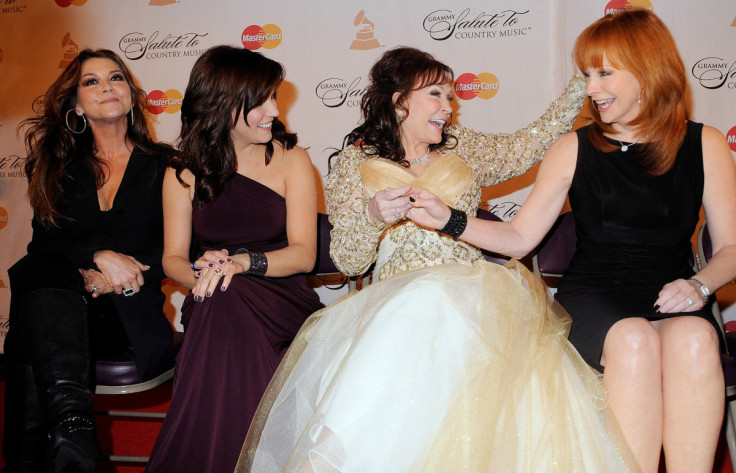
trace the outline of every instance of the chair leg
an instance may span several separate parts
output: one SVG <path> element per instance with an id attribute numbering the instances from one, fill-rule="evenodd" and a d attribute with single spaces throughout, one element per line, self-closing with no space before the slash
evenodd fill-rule
<path id="1" fill-rule="evenodd" d="M 726 441 L 733 470 L 736 471 L 736 429 L 735 425 L 736 417 L 736 400 L 727 401 L 726 420 L 725 418 L 726 426 Z"/>

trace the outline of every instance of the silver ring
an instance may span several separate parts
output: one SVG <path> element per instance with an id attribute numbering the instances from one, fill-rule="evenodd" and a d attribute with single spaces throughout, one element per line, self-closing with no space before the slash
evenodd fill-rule
<path id="1" fill-rule="evenodd" d="M 123 295 L 127 297 L 132 296 L 136 294 L 136 292 L 133 288 L 123 289 Z"/>
<path id="2" fill-rule="evenodd" d="M 399 220 L 397 219 L 401 218 L 401 214 L 397 211 L 399 210 L 394 209 L 393 211 L 393 215 L 396 220 Z"/>
<path id="3" fill-rule="evenodd" d="M 93 286 L 93 290 L 92 291 L 93 293 L 99 290 L 98 286 L 94 285 L 96 286 Z"/>
<path id="4" fill-rule="evenodd" d="M 685 299 L 685 300 L 690 306 L 694 305 L 694 301 L 692 299 L 688 298 Z"/>

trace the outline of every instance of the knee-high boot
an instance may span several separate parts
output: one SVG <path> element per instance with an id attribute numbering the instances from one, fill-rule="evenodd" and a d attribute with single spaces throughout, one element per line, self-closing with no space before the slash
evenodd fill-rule
<path id="1" fill-rule="evenodd" d="M 47 433 L 44 417 L 31 367 L 13 362 L 7 362 L 7 370 L 5 400 L 5 420 L 3 442 L 3 454 L 6 465 L 2 473 L 37 473 L 43 470 Z"/>
<path id="2" fill-rule="evenodd" d="M 99 454 L 97 438 L 92 411 L 92 392 L 90 382 L 90 362 L 86 302 L 81 294 L 61 289 L 39 289 L 28 294 L 20 303 L 18 308 L 23 314 L 22 319 L 31 342 L 29 355 L 40 398 L 46 417 L 49 441 L 49 452 L 48 463 L 52 472 L 94 472 Z"/>

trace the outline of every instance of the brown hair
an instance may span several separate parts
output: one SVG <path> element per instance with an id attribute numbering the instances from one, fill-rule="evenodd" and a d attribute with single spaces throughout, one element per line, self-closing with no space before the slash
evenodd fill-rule
<path id="1" fill-rule="evenodd" d="M 451 84 L 453 80 L 453 72 L 447 65 L 436 60 L 432 55 L 412 47 L 397 47 L 384 53 L 369 71 L 370 83 L 361 101 L 362 123 L 345 137 L 343 147 L 358 143 L 364 152 L 398 162 L 405 162 L 405 151 L 402 146 L 400 126 L 402 121 L 397 115 L 396 110 L 402 110 L 407 114 L 406 101 L 411 92 L 435 84 Z M 441 142 L 431 145 L 430 150 L 442 149 L 450 142 L 452 147 L 456 144 L 455 137 L 447 134 L 443 129 Z M 395 101 L 393 97 L 397 91 L 399 95 Z M 340 152 L 336 152 L 330 158 L 335 156 Z"/>
<path id="2" fill-rule="evenodd" d="M 195 193 L 202 202 L 209 202 L 219 195 L 225 185 L 234 175 L 237 169 L 237 160 L 230 133 L 240 118 L 247 123 L 247 115 L 253 109 L 265 103 L 283 81 L 285 72 L 281 64 L 258 53 L 239 47 L 220 45 L 209 49 L 197 59 L 192 69 L 181 108 L 180 155 L 171 161 L 181 183 L 180 175 L 185 167 L 196 177 Z M 297 143 L 296 135 L 287 131 L 284 123 L 274 118 L 272 126 L 272 140 L 265 144 L 265 164 L 269 164 L 274 152 L 274 140 L 286 149 L 293 148 Z"/>
<path id="3" fill-rule="evenodd" d="M 580 71 L 602 68 L 604 54 L 614 68 L 630 71 L 641 85 L 641 113 L 628 124 L 635 127 L 637 137 L 645 137 L 647 142 L 643 148 L 643 164 L 651 175 L 660 175 L 671 169 L 686 132 L 686 121 L 690 116 L 691 98 L 683 63 L 672 35 L 662 21 L 654 14 L 648 10 L 637 8 L 627 8 L 605 16 L 586 28 L 576 40 L 573 56 Z M 606 140 L 604 133 L 615 134 L 613 128 L 601 121 L 600 115 L 589 96 L 585 105 L 585 111 L 593 120 L 589 134 L 592 144 L 598 149 L 606 153 L 618 148 Z"/>
<path id="4" fill-rule="evenodd" d="M 69 164 L 78 158 L 95 173 L 98 188 L 104 184 L 106 173 L 105 164 L 95 156 L 94 135 L 87 125 L 80 134 L 73 133 L 66 124 L 67 113 L 76 107 L 78 90 L 81 76 L 82 65 L 91 58 L 105 58 L 116 63 L 130 88 L 133 116 L 128 115 L 126 137 L 137 147 L 150 154 L 162 149 L 171 149 L 167 145 L 154 143 L 148 130 L 144 114 L 146 102 L 146 93 L 136 85 L 130 70 L 115 52 L 105 49 L 84 49 L 70 63 L 45 93 L 43 107 L 38 116 L 29 118 L 21 122 L 18 128 L 29 127 L 24 136 L 28 153 L 25 170 L 29 182 L 28 195 L 36 219 L 44 226 L 57 226 L 57 218 L 65 218 L 56 209 L 56 200 L 62 193 L 61 182 L 68 174 Z M 74 118 L 70 124 L 77 131 L 82 123 L 75 113 L 68 113 Z"/>

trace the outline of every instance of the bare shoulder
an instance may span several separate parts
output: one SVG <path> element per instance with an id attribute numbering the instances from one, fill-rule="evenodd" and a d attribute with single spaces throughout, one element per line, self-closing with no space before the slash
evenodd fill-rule
<path id="1" fill-rule="evenodd" d="M 575 162 L 577 158 L 578 146 L 578 135 L 574 132 L 569 132 L 558 138 L 550 147 L 543 160 L 543 164 L 547 162 L 566 163 Z"/>
<path id="2" fill-rule="evenodd" d="M 703 125 L 702 134 L 702 140 L 704 148 L 707 146 L 713 146 L 728 145 L 725 137 L 719 130 L 714 127 L 706 125 Z"/>
<path id="3" fill-rule="evenodd" d="M 734 165 L 733 160 L 728 143 L 724 135 L 718 129 L 704 124 L 702 132 L 702 145 L 704 162 L 706 166 L 715 164 L 720 166 L 725 165 L 730 167 Z"/>
<path id="4" fill-rule="evenodd" d="M 179 177 L 177 177 L 175 168 L 168 167 L 166 171 L 165 180 L 166 180 L 172 183 L 177 182 L 183 187 L 190 186 L 194 186 L 196 180 L 194 174 L 186 168 L 180 173 Z M 182 185 L 182 181 L 185 185 L 187 186 Z"/>

